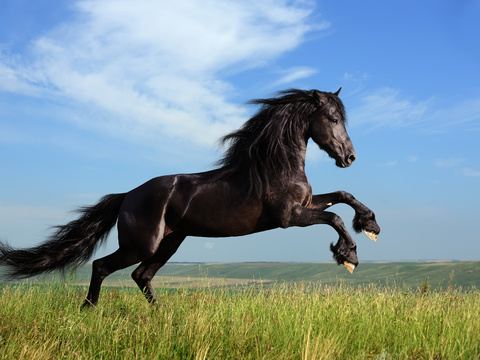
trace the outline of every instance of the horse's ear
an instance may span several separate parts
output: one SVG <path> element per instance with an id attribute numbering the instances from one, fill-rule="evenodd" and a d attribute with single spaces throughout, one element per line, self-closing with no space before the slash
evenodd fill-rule
<path id="1" fill-rule="evenodd" d="M 334 95 L 338 96 L 342 88 L 341 86 L 337 91 L 337 92 L 334 93 Z"/>
<path id="2" fill-rule="evenodd" d="M 324 94 L 317 90 L 314 90 L 312 95 L 314 99 L 317 104 L 318 105 L 322 107 L 326 105 L 327 101 L 328 101 Z"/>

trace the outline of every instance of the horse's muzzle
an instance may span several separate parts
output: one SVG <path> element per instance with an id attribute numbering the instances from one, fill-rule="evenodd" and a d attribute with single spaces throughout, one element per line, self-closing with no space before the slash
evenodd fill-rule
<path id="1" fill-rule="evenodd" d="M 356 159 L 356 154 L 354 153 L 347 155 L 346 160 L 345 158 L 346 167 L 349 167 Z"/>
<path id="2" fill-rule="evenodd" d="M 338 158 L 337 157 L 336 164 L 337 166 L 342 168 L 346 168 L 352 165 L 352 164 L 356 159 L 356 155 L 355 153 L 351 153 L 351 154 L 346 155 L 344 159 Z"/>

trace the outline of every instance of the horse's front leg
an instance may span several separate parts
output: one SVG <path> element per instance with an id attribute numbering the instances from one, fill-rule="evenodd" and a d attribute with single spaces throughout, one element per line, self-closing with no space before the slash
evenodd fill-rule
<path id="1" fill-rule="evenodd" d="M 339 238 L 337 244 L 331 244 L 330 248 L 337 263 L 345 266 L 350 273 L 353 273 L 354 268 L 359 265 L 356 249 L 356 244 L 354 240 L 348 232 L 341 218 L 336 214 L 331 212 L 315 209 L 306 208 L 298 204 L 292 208 L 291 214 L 287 226 L 307 226 L 315 224 L 325 224 L 329 225 L 337 231 Z"/>
<path id="2" fill-rule="evenodd" d="M 376 241 L 379 233 L 380 233 L 380 228 L 376 221 L 374 212 L 360 202 L 352 195 L 344 191 L 338 191 L 332 193 L 316 195 L 312 196 L 312 202 L 311 207 L 320 210 L 324 210 L 333 205 L 340 203 L 344 203 L 350 206 L 355 210 L 355 214 L 352 225 L 354 230 L 358 233 L 362 230 L 371 240 Z"/>

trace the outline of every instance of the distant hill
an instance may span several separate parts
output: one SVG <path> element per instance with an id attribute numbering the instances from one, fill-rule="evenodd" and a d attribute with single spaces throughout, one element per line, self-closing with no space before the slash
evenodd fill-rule
<path id="1" fill-rule="evenodd" d="M 355 270 L 353 275 L 349 274 L 343 266 L 338 266 L 333 263 L 233 263 L 193 264 L 168 264 L 159 271 L 158 275 L 166 277 L 171 276 L 191 277 L 226 278 L 265 280 L 280 282 L 321 282 L 325 284 L 335 284 L 342 283 L 348 285 L 366 285 L 370 284 L 385 285 L 393 285 L 413 287 L 419 287 L 427 278 L 433 288 L 445 288 L 451 285 L 458 287 L 480 287 L 480 262 L 405 262 L 403 263 L 363 263 Z"/>
<path id="2" fill-rule="evenodd" d="M 279 282 L 320 282 L 326 285 L 343 283 L 350 286 L 369 285 L 369 284 L 418 288 L 427 278 L 432 289 L 446 288 L 451 285 L 456 288 L 461 287 L 465 289 L 475 287 L 480 289 L 480 261 L 441 261 L 437 262 L 409 262 L 363 263 L 355 270 L 353 275 L 349 274 L 343 266 L 338 266 L 333 263 L 184 263 L 170 263 L 164 266 L 158 273 L 155 279 L 155 287 L 177 287 L 187 283 L 201 284 L 207 279 L 217 279 L 213 284 L 220 285 L 245 284 L 262 281 L 266 283 Z M 130 276 L 135 266 L 114 273 L 106 279 L 105 285 L 116 286 L 135 286 Z M 86 265 L 78 268 L 74 277 L 69 276 L 67 282 L 82 284 L 88 284 L 91 272 L 91 265 Z M 0 270 L 0 280 L 2 279 Z"/>

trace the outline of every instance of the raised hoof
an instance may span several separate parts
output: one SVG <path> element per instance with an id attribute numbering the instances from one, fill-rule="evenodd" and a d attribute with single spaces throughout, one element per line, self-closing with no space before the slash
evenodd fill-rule
<path id="1" fill-rule="evenodd" d="M 363 231 L 367 236 L 367 237 L 376 242 L 378 237 L 378 234 L 376 234 L 370 231 L 364 230 Z"/>
<path id="2" fill-rule="evenodd" d="M 343 265 L 344 265 L 347 270 L 348 270 L 352 275 L 355 268 L 355 265 L 347 261 L 344 261 Z"/>

